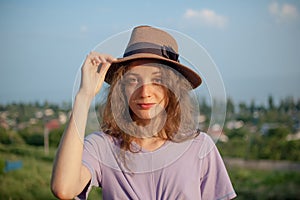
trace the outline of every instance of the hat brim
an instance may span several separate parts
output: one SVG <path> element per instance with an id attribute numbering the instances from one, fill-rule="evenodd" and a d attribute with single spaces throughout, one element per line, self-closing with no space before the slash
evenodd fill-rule
<path id="1" fill-rule="evenodd" d="M 105 77 L 105 81 L 109 84 L 111 84 L 114 72 L 116 72 L 117 69 L 125 64 L 126 64 L 135 60 L 142 59 L 151 59 L 158 60 L 179 72 L 180 73 L 190 82 L 193 89 L 198 87 L 202 82 L 202 80 L 200 76 L 192 70 L 189 68 L 176 61 L 157 55 L 153 54 L 145 53 L 138 53 L 140 54 L 136 54 L 122 58 L 118 58 L 117 60 L 113 61 L 110 67 L 107 72 L 106 76 Z"/>

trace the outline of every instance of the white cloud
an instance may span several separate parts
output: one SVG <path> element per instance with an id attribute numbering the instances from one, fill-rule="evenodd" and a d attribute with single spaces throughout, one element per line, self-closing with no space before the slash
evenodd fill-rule
<path id="1" fill-rule="evenodd" d="M 297 7 L 293 5 L 285 3 L 281 5 L 276 2 L 270 3 L 268 9 L 271 15 L 274 16 L 277 22 L 286 22 L 295 20 L 299 17 L 299 13 Z"/>
<path id="2" fill-rule="evenodd" d="M 223 28 L 227 26 L 228 22 L 228 21 L 227 17 L 220 15 L 219 15 L 212 10 L 207 9 L 199 10 L 188 9 L 184 14 L 184 19 L 185 19 L 191 22 L 203 25 L 219 28 Z"/>

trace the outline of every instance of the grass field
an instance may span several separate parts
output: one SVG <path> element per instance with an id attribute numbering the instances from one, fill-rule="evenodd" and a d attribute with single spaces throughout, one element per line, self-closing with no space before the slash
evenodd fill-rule
<path id="1" fill-rule="evenodd" d="M 52 167 L 53 160 L 55 153 L 55 149 L 50 149 L 50 153 L 47 157 L 44 153 L 44 149 L 41 147 L 35 147 L 26 145 L 22 146 L 13 146 L 9 145 L 5 146 L 0 144 L 0 148 L 1 162 L 3 166 L 5 160 L 14 161 L 21 160 L 23 164 L 22 168 L 4 173 L 1 169 L 0 176 L 0 200 L 47 200 L 58 199 L 53 196 L 50 190 L 50 182 Z M 101 193 L 100 189 L 93 189 L 90 195 L 89 199 L 101 199 L 99 197 Z"/>
<path id="2" fill-rule="evenodd" d="M 7 200 L 47 200 L 56 199 L 52 194 L 50 190 L 50 180 L 53 158 L 55 153 L 55 149 L 51 149 L 49 155 L 45 156 L 44 152 L 42 147 L 25 146 L 0 145 L 0 159 L 2 168 L 5 160 L 16 161 L 21 160 L 23 164 L 22 168 L 4 173 L 1 168 L 0 177 L 0 199 Z M 238 199 L 256 200 L 265 199 L 300 199 L 300 172 L 276 171 L 262 171 L 236 168 L 228 169 L 234 186 L 238 195 Z M 90 200 L 97 199 L 101 199 L 101 189 L 93 189 L 89 197 Z"/>

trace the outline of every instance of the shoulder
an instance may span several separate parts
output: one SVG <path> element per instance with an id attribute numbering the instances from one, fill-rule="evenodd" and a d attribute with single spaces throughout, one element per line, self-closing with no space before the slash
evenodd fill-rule
<path id="1" fill-rule="evenodd" d="M 214 146 L 215 144 L 213 140 L 208 134 L 204 132 L 200 132 L 193 140 L 193 142 L 198 144 L 201 145 L 205 144 L 209 144 Z"/>
<path id="2" fill-rule="evenodd" d="M 214 142 L 210 136 L 206 133 L 204 132 L 200 132 L 198 136 L 197 136 L 193 139 L 193 143 L 192 146 L 197 150 L 199 158 L 202 159 L 206 157 L 212 152 L 218 151 Z"/>
<path id="3" fill-rule="evenodd" d="M 92 148 L 100 147 L 104 147 L 109 146 L 115 142 L 112 136 L 109 135 L 104 133 L 105 132 L 93 132 L 86 136 L 84 140 L 84 146 L 89 147 L 94 147 Z"/>
<path id="4" fill-rule="evenodd" d="M 114 142 L 116 139 L 113 137 L 101 131 L 96 131 L 98 132 L 93 132 L 89 134 L 85 137 L 85 141 L 98 140 L 104 140 Z"/>
<path id="5" fill-rule="evenodd" d="M 85 137 L 85 140 L 89 141 L 88 140 L 100 139 L 104 139 L 106 140 L 111 138 L 112 137 L 108 135 L 101 131 L 96 131 L 98 132 L 93 132 L 89 134 Z"/>

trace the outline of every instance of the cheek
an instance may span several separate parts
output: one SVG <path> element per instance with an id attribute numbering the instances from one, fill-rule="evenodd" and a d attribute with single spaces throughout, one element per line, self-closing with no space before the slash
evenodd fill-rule
<path id="1" fill-rule="evenodd" d="M 163 103 L 165 109 L 167 107 L 169 100 L 168 96 L 167 91 L 164 90 L 166 89 L 160 88 L 159 91 L 159 97 L 157 98 L 160 98 L 162 103 Z"/>
<path id="2" fill-rule="evenodd" d="M 125 97 L 127 102 L 129 106 L 130 107 L 131 107 L 133 102 L 134 96 L 134 90 L 132 89 L 125 89 Z"/>
<path id="3" fill-rule="evenodd" d="M 166 109 L 168 105 L 169 101 L 169 98 L 165 97 L 163 100 L 164 104 L 164 108 Z"/>

